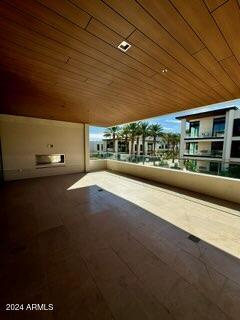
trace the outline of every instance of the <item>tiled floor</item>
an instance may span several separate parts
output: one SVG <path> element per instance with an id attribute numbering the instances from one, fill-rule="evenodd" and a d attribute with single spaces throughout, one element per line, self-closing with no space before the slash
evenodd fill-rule
<path id="1" fill-rule="evenodd" d="M 7 183 L 1 191 L 0 260 L 0 304 L 3 311 L 6 303 L 37 303 L 54 304 L 54 311 L 35 311 L 2 312 L 1 319 L 59 319 L 70 320 L 101 319 L 145 320 L 156 319 L 207 320 L 240 319 L 240 219 L 239 206 L 218 200 L 134 179 L 109 172 L 97 172 L 85 175 L 77 174 L 19 181 Z M 199 237 L 201 242 L 196 243 L 188 239 L 189 233 Z"/>

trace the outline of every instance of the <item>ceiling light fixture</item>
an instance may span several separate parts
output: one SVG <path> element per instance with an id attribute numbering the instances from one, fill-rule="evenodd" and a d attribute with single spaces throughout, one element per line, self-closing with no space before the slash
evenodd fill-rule
<path id="1" fill-rule="evenodd" d="M 118 47 L 121 51 L 125 52 L 132 46 L 130 44 L 125 41 L 122 41 Z"/>

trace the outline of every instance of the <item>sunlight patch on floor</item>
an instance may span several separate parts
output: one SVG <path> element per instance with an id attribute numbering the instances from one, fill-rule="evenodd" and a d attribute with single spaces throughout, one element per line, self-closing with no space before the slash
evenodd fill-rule
<path id="1" fill-rule="evenodd" d="M 189 233 L 194 235 L 220 249 L 236 257 L 240 257 L 240 220 L 238 211 L 219 204 L 211 203 L 206 200 L 191 196 L 185 195 L 180 192 L 170 190 L 161 186 L 156 186 L 146 182 L 136 180 L 113 173 L 105 171 L 99 171 L 86 174 L 66 190 L 72 190 L 96 185 L 108 192 L 132 203 L 140 207 Z"/>

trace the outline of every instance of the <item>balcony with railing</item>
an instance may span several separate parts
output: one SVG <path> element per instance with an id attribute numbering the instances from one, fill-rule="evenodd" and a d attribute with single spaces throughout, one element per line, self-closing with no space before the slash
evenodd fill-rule
<path id="1" fill-rule="evenodd" d="M 199 150 L 193 151 L 189 150 L 185 150 L 184 152 L 184 156 L 190 157 L 194 157 L 213 158 L 222 158 L 223 152 L 222 150 Z"/>
<path id="2" fill-rule="evenodd" d="M 185 140 L 197 140 L 197 139 L 201 140 L 214 139 L 223 139 L 224 137 L 224 131 L 216 131 L 214 132 L 209 132 L 195 133 L 186 133 L 185 138 Z"/>

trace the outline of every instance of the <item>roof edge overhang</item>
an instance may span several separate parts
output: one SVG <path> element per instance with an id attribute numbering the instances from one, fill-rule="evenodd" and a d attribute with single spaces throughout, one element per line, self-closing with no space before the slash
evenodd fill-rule
<path id="1" fill-rule="evenodd" d="M 176 117 L 177 120 L 187 119 L 188 120 L 195 119 L 199 118 L 203 116 L 206 117 L 210 116 L 223 115 L 228 111 L 234 109 L 232 110 L 236 110 L 239 109 L 235 106 L 230 106 L 232 107 L 228 107 L 215 110 L 202 112 L 196 113 L 187 114 L 182 116 Z"/>

